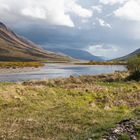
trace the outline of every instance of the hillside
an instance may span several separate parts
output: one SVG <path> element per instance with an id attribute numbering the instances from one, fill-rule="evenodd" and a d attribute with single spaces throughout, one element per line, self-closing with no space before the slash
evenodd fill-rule
<path id="1" fill-rule="evenodd" d="M 69 57 L 60 55 L 44 50 L 36 45 L 30 41 L 26 39 L 19 36 L 12 31 L 8 28 L 1 22 L 0 23 L 0 61 L 69 61 L 70 59 Z"/>
<path id="2" fill-rule="evenodd" d="M 86 60 L 91 61 L 89 60 L 97 61 L 101 61 L 104 59 L 98 56 L 93 55 L 90 53 L 86 51 L 77 49 L 65 48 L 49 48 L 47 47 L 46 49 L 54 52 L 67 55 L 72 57 L 73 58 L 82 60 Z"/>
<path id="3" fill-rule="evenodd" d="M 137 50 L 123 57 L 117 58 L 117 60 L 126 60 L 132 57 L 140 54 L 140 49 L 137 49 Z"/>

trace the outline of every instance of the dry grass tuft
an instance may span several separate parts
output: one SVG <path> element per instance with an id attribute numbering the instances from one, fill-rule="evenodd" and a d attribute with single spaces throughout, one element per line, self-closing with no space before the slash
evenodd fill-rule
<path id="1" fill-rule="evenodd" d="M 140 83 L 132 81 L 126 82 L 122 79 L 120 80 L 122 77 L 125 78 L 125 74 L 118 74 L 114 75 L 113 82 L 108 82 L 108 79 L 113 77 L 113 75 L 91 76 L 82 76 L 78 78 L 72 77 L 65 79 L 57 79 L 45 81 L 33 81 L 21 83 L 0 83 L 0 139 L 11 139 L 44 140 L 80 140 L 91 139 L 102 140 L 104 136 L 110 128 L 114 127 L 117 123 L 125 119 L 129 119 L 134 118 L 138 120 L 140 119 Z M 137 126 L 138 132 L 138 138 L 140 135 L 139 128 L 140 126 Z M 118 81 L 119 75 L 121 76 Z"/>

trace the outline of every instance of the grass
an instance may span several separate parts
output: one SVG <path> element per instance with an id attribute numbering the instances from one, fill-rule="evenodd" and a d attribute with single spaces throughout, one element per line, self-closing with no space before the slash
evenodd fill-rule
<path id="1" fill-rule="evenodd" d="M 119 136 L 119 140 L 131 140 L 128 135 L 129 134 L 124 134 L 126 133 L 123 134 Z"/>
<path id="2" fill-rule="evenodd" d="M 0 62 L 0 68 L 17 68 L 30 67 L 40 67 L 44 65 L 43 63 L 39 62 Z"/>
<path id="3" fill-rule="evenodd" d="M 136 119 L 140 117 L 140 83 L 132 81 L 128 82 L 119 81 L 113 82 L 108 82 L 109 77 L 106 75 L 101 77 L 99 81 L 98 79 L 99 77 L 89 76 L 82 76 L 78 78 L 71 77 L 67 79 L 60 79 L 44 81 L 35 81 L 20 83 L 0 83 L 0 139 L 21 140 L 84 140 L 89 139 L 98 140 L 102 140 L 103 136 L 106 135 L 107 131 L 114 126 L 123 119 L 132 118 Z M 127 135 L 119 136 L 124 139 L 127 138 Z M 138 134 L 140 133 L 139 130 L 140 126 L 137 126 Z M 118 80 L 117 75 L 115 79 Z"/>
<path id="4" fill-rule="evenodd" d="M 102 62 L 98 61 L 100 62 L 96 61 L 92 61 L 88 62 L 84 62 L 74 63 L 78 65 L 80 64 L 81 66 L 81 64 L 84 65 L 125 65 L 128 63 L 124 61 L 102 61 L 104 62 L 100 61 Z"/>

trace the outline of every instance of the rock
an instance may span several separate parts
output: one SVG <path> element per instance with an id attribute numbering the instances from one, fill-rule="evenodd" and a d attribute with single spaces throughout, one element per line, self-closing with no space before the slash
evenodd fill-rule
<path id="1" fill-rule="evenodd" d="M 102 140 L 118 140 L 121 135 L 127 134 L 130 139 L 133 140 L 138 140 L 137 137 L 137 133 L 135 127 L 136 124 L 138 124 L 137 122 L 139 121 L 135 120 L 125 119 L 127 120 L 124 120 L 117 124 L 117 126 L 115 128 L 111 129 L 107 136 Z"/>
<path id="2" fill-rule="evenodd" d="M 94 140 L 92 138 L 88 138 L 87 140 Z"/>

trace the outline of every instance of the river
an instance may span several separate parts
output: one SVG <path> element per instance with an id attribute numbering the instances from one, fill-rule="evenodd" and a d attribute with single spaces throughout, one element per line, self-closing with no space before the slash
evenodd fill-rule
<path id="1" fill-rule="evenodd" d="M 31 71 L 21 72 L 15 73 L 15 72 L 0 74 L 0 81 L 3 82 L 14 82 L 32 80 L 43 80 L 53 78 L 68 77 L 72 75 L 72 76 L 89 75 L 96 75 L 103 74 L 114 73 L 116 71 L 126 71 L 126 70 L 125 66 L 119 65 L 86 65 L 82 65 L 64 64 L 45 64 L 45 66 L 35 70 Z"/>

